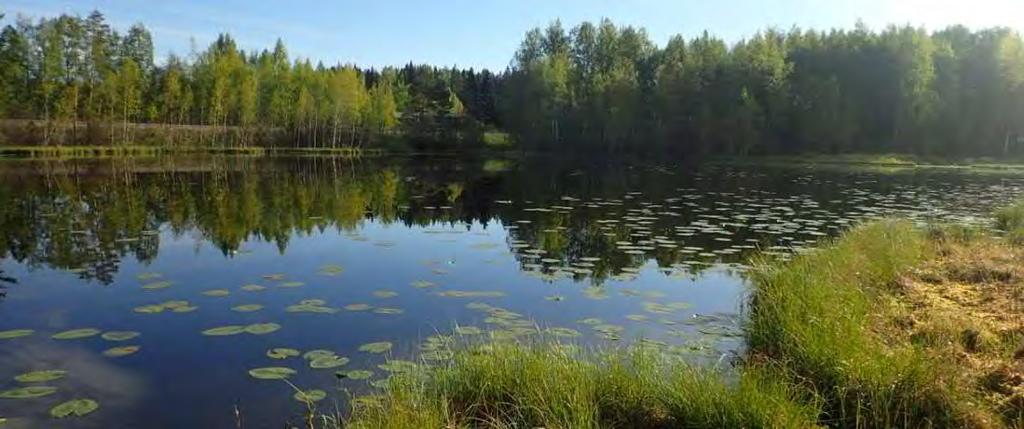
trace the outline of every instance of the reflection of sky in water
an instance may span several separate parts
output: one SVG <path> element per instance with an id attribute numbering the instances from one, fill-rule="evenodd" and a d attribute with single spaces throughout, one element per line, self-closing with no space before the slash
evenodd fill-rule
<path id="1" fill-rule="evenodd" d="M 1017 181 L 922 176 L 889 177 L 870 174 L 788 174 L 729 171 L 695 176 L 626 177 L 624 189 L 657 189 L 643 194 L 567 187 L 542 195 L 511 172 L 502 188 L 493 177 L 466 179 L 451 219 L 478 219 L 416 226 L 419 221 L 444 218 L 452 187 L 445 185 L 433 196 L 406 178 L 407 193 L 396 202 L 419 214 L 416 222 L 384 222 L 371 217 L 348 229 L 314 227 L 307 233 L 288 229 L 286 252 L 273 242 L 250 238 L 240 244 L 239 253 L 226 257 L 211 229 L 187 227 L 177 235 L 162 224 L 155 258 L 146 265 L 124 256 L 110 284 L 83 281 L 71 273 L 5 259 L 4 274 L 18 279 L 0 305 L 0 330 L 30 328 L 39 331 L 31 338 L 0 341 L 0 391 L 16 386 L 11 377 L 32 370 L 59 368 L 71 370 L 68 378 L 51 383 L 61 389 L 54 396 L 24 401 L 0 400 L 0 416 L 17 418 L 8 427 L 38 427 L 44 418 L 46 427 L 234 427 L 236 405 L 247 427 L 275 427 L 303 411 L 285 382 L 254 380 L 245 373 L 251 368 L 284 365 L 300 371 L 290 380 L 300 387 L 328 389 L 331 401 L 345 396 L 332 387 L 365 392 L 367 381 L 336 381 L 333 370 L 311 370 L 301 358 L 278 361 L 264 356 L 268 348 L 329 349 L 352 360 L 341 369 L 372 369 L 380 380 L 383 356 L 358 351 L 360 344 L 393 341 L 395 358 L 415 358 L 420 343 L 431 335 L 450 332 L 455 325 L 494 329 L 487 312 L 466 307 L 474 301 L 521 314 L 533 327 L 567 327 L 584 334 L 575 340 L 594 345 L 628 343 L 640 338 L 676 347 L 671 350 L 715 362 L 738 346 L 736 316 L 743 300 L 741 269 L 732 264 L 688 265 L 696 261 L 740 261 L 754 246 L 803 246 L 860 218 L 890 213 L 914 213 L 943 218 L 977 215 L 1017 193 Z M 143 336 L 120 344 L 96 337 L 62 342 L 48 339 L 54 332 L 83 327 L 140 331 Z M 101 410 L 84 419 L 53 422 L 46 415 L 50 406 L 77 397 L 95 398 Z M 212 327 L 277 322 L 283 329 L 268 335 L 204 336 L 199 333 Z M 190 313 L 138 314 L 131 309 L 170 300 L 186 300 L 200 309 Z M 578 264 L 584 256 L 601 258 L 594 270 L 606 269 L 595 282 L 586 274 L 555 274 L 562 262 Z M 336 314 L 287 313 L 284 308 L 306 299 L 322 299 Z M 114 360 L 99 355 L 106 348 L 135 344 L 143 348 L 136 354 Z M 343 306 L 360 303 L 403 310 L 401 314 L 345 311 Z M 501 297 L 445 297 L 443 291 L 502 292 Z M 604 340 L 594 328 L 619 328 L 622 342 Z M 533 259 L 526 255 L 542 242 L 561 249 Z M 175 282 L 170 288 L 148 291 L 139 286 L 158 279 Z M 262 276 L 281 273 L 285 280 L 305 283 L 289 289 Z M 241 313 L 230 309 L 243 304 L 263 304 L 261 311 Z M 320 272 L 327 265 L 341 265 L 343 272 L 333 277 Z M 229 297 L 203 296 L 202 291 L 228 288 Z M 269 286 L 259 293 L 240 290 L 246 283 Z M 622 276 L 621 267 L 640 267 L 638 276 Z M 162 278 L 142 281 L 139 274 L 162 273 Z M 686 306 L 661 312 L 652 304 Z M 373 294 L 384 289 L 398 294 L 384 299 Z M 557 206 L 573 206 L 571 210 L 532 211 Z M 411 286 L 423 280 L 435 284 L 425 289 Z"/>

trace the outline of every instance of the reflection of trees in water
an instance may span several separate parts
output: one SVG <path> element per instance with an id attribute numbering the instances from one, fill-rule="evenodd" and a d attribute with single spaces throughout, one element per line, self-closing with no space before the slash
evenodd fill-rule
<path id="1" fill-rule="evenodd" d="M 631 239 L 628 227 L 604 228 L 596 221 L 623 215 L 621 211 L 578 208 L 571 212 L 524 212 L 528 208 L 560 204 L 562 195 L 620 197 L 632 182 L 644 183 L 645 193 L 668 195 L 675 185 L 666 180 L 637 179 L 637 172 L 612 171 L 603 178 L 574 174 L 570 169 L 540 168 L 530 173 L 485 171 L 481 164 L 469 169 L 464 163 L 406 160 L 381 166 L 373 162 L 354 163 L 323 158 L 230 160 L 197 167 L 176 165 L 172 170 L 113 160 L 104 171 L 94 165 L 84 169 L 49 165 L 24 174 L 9 174 L 0 181 L 0 200 L 8 202 L 0 206 L 0 247 L 7 257 L 31 266 L 46 266 L 73 271 L 83 278 L 110 284 L 123 257 L 132 257 L 144 263 L 156 258 L 162 233 L 177 237 L 192 233 L 218 247 L 227 257 L 236 253 L 247 240 L 274 242 L 283 254 L 292 235 L 310 235 L 328 230 L 355 231 L 367 220 L 411 226 L 465 228 L 467 223 L 499 221 L 508 226 L 523 218 L 533 221 L 509 232 L 510 236 L 569 264 L 588 258 L 600 258 L 585 277 L 604 279 L 653 258 L 664 268 L 685 259 L 675 251 L 660 248 L 643 255 L 629 255 L 616 250 L 615 242 Z M 656 224 L 653 233 L 669 235 L 672 223 Z M 494 203 L 504 199 L 514 200 L 510 205 Z"/>

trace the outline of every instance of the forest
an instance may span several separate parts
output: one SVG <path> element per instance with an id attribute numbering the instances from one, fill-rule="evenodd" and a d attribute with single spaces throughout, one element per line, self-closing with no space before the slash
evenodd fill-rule
<path id="1" fill-rule="evenodd" d="M 930 155 L 989 156 L 1024 156 L 1024 40 L 1018 32 L 1004 28 L 973 30 L 960 26 L 933 31 L 902 25 L 874 31 L 861 24 L 850 30 L 767 29 L 731 44 L 706 32 L 692 38 L 674 37 L 659 47 L 642 28 L 619 26 L 607 19 L 566 29 L 559 21 L 528 31 L 506 69 L 498 72 L 414 64 L 376 69 L 349 64 L 325 65 L 307 58 L 291 58 L 283 41 L 257 52 L 240 49 L 232 37 L 224 33 L 205 49 L 155 62 L 151 33 L 140 23 L 120 33 L 97 10 L 86 17 L 66 15 L 33 21 L 21 16 L 0 32 L 0 144 L 65 144 L 120 145 L 155 143 L 320 148 L 347 147 L 390 147 L 466 151 L 514 144 L 520 150 L 678 156 L 832 153 L 900 153 Z M 198 129 L 202 140 L 178 138 Z"/>

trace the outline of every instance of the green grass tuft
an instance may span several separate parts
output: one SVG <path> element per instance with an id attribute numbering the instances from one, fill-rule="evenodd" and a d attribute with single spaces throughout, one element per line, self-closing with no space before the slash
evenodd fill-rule
<path id="1" fill-rule="evenodd" d="M 393 377 L 381 394 L 356 401 L 346 428 L 374 428 L 477 427 L 496 428 L 531 427 L 560 428 L 783 428 L 816 427 L 817 407 L 796 402 L 791 388 L 760 370 L 745 370 L 740 374 L 698 368 L 649 348 L 587 353 L 556 345 L 491 344 L 471 347 L 458 351 L 450 364 L 421 373 Z"/>

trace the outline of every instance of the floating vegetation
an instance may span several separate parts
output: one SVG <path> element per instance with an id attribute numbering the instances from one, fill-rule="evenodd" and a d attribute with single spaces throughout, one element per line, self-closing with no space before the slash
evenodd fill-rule
<path id="1" fill-rule="evenodd" d="M 565 299 L 563 296 L 559 295 L 553 295 L 551 296 L 547 296 L 546 295 L 545 300 L 559 302 L 564 300 Z"/>
<path id="2" fill-rule="evenodd" d="M 297 304 L 286 307 L 285 311 L 292 313 L 321 313 L 330 314 L 337 313 L 339 310 L 335 308 L 327 307 L 326 305 L 326 301 L 318 299 L 309 299 L 301 301 Z"/>
<path id="3" fill-rule="evenodd" d="M 0 331 L 0 340 L 5 340 L 12 339 L 21 338 L 33 335 L 35 331 L 31 329 L 16 329 L 14 330 Z"/>
<path id="4" fill-rule="evenodd" d="M 91 399 L 76 399 L 62 403 L 54 407 L 50 411 L 50 415 L 55 418 L 64 418 L 73 416 L 80 417 L 91 413 L 95 411 L 99 408 L 99 404 L 95 401 Z"/>
<path id="5" fill-rule="evenodd" d="M 243 304 L 245 305 L 240 305 L 232 307 L 231 310 L 237 312 L 253 312 L 261 310 L 265 307 L 259 304 Z"/>
<path id="6" fill-rule="evenodd" d="M 124 341 L 132 339 L 142 335 L 138 332 L 132 331 L 110 331 L 102 334 L 101 338 L 108 341 Z"/>
<path id="7" fill-rule="evenodd" d="M 68 372 L 64 370 L 40 370 L 22 374 L 15 377 L 14 378 L 17 382 L 26 383 L 46 382 L 63 378 Z"/>
<path id="8" fill-rule="evenodd" d="M 275 332 L 282 328 L 280 324 L 274 323 L 259 323 L 255 324 L 252 324 L 245 327 L 245 332 L 255 335 L 263 335 Z"/>
<path id="9" fill-rule="evenodd" d="M 335 368 L 346 365 L 351 360 L 346 357 L 331 355 L 333 356 L 326 356 L 318 357 L 309 361 L 310 368 L 317 369 L 328 369 Z"/>
<path id="10" fill-rule="evenodd" d="M 686 309 L 691 307 L 691 304 L 683 302 L 674 302 L 666 304 L 662 304 L 653 302 L 646 302 L 643 304 L 645 311 L 656 314 L 668 314 L 680 310 Z"/>
<path id="11" fill-rule="evenodd" d="M 98 329 L 88 328 L 83 328 L 81 329 L 77 329 L 65 331 L 55 334 L 50 338 L 57 340 L 69 340 L 86 338 L 98 335 L 102 332 Z"/>
<path id="12" fill-rule="evenodd" d="M 399 295 L 398 294 L 398 293 L 394 291 L 388 290 L 380 290 L 373 292 L 373 295 L 378 298 L 384 298 L 382 299 L 391 298 Z"/>
<path id="13" fill-rule="evenodd" d="M 273 348 L 266 351 L 266 356 L 275 359 L 287 359 L 287 358 L 299 356 L 301 353 L 299 350 L 290 348 Z"/>
<path id="14" fill-rule="evenodd" d="M 352 370 L 345 372 L 338 372 L 335 374 L 342 378 L 346 378 L 354 380 L 365 380 L 370 378 L 374 375 L 374 371 L 364 370 Z"/>
<path id="15" fill-rule="evenodd" d="M 211 290 L 207 290 L 200 293 L 205 296 L 214 297 L 224 297 L 230 295 L 230 291 L 226 289 L 213 289 Z"/>
<path id="16" fill-rule="evenodd" d="M 121 357 L 133 354 L 137 352 L 141 349 L 141 346 L 124 346 L 120 347 L 117 347 L 106 350 L 102 353 L 104 356 L 116 358 L 117 357 Z"/>
<path id="17" fill-rule="evenodd" d="M 505 296 L 505 292 L 495 291 L 473 291 L 451 290 L 445 291 L 435 292 L 435 295 L 443 297 L 466 298 L 496 298 Z"/>
<path id="18" fill-rule="evenodd" d="M 584 295 L 588 298 L 596 300 L 602 300 L 608 298 L 607 292 L 605 288 L 601 287 L 594 286 L 590 286 L 583 289 Z"/>
<path id="19" fill-rule="evenodd" d="M 137 313 L 150 314 L 160 313 L 166 311 L 171 311 L 177 313 L 185 313 L 194 311 L 198 309 L 198 306 L 191 305 L 188 301 L 180 300 L 174 300 L 161 303 L 136 307 L 132 310 Z"/>
<path id="20" fill-rule="evenodd" d="M 159 290 L 168 288 L 174 284 L 170 281 L 158 281 L 143 285 L 141 289 L 148 290 Z"/>
<path id="21" fill-rule="evenodd" d="M 586 318 L 584 319 L 578 320 L 577 323 L 578 323 L 591 326 L 593 326 L 599 325 L 605 322 L 602 319 L 598 318 Z"/>
<path id="22" fill-rule="evenodd" d="M 312 403 L 320 401 L 326 398 L 327 394 L 324 390 L 307 390 L 296 392 L 293 397 L 298 401 L 305 403 Z"/>
<path id="23" fill-rule="evenodd" d="M 5 399 L 28 399 L 41 397 L 50 395 L 56 392 L 57 388 L 49 386 L 28 386 L 17 388 L 4 391 L 0 391 L 0 398 Z"/>
<path id="24" fill-rule="evenodd" d="M 243 285 L 240 289 L 247 292 L 258 292 L 266 290 L 267 288 L 268 287 L 256 284 L 246 284 L 248 285 Z"/>
<path id="25" fill-rule="evenodd" d="M 387 388 L 391 380 L 389 376 L 388 378 L 381 379 L 372 381 L 369 384 L 373 387 L 380 389 Z"/>
<path id="26" fill-rule="evenodd" d="M 378 365 L 378 368 L 391 373 L 396 373 L 411 372 L 416 370 L 419 366 L 419 365 L 413 362 L 405 360 L 390 360 L 385 363 Z"/>
<path id="27" fill-rule="evenodd" d="M 381 307 L 373 310 L 373 313 L 377 314 L 390 315 L 400 314 L 404 313 L 404 309 Z"/>
<path id="28" fill-rule="evenodd" d="M 339 275 L 344 272 L 344 268 L 342 266 L 334 264 L 328 264 L 320 267 L 319 274 L 329 276 L 335 276 Z"/>
<path id="29" fill-rule="evenodd" d="M 320 358 L 336 356 L 336 354 L 334 351 L 321 349 L 311 350 L 302 355 L 303 359 L 310 360 L 314 360 Z"/>
<path id="30" fill-rule="evenodd" d="M 285 275 L 280 273 L 276 273 L 274 274 L 269 274 L 261 276 L 264 279 L 270 281 L 280 281 L 284 279 Z"/>
<path id="31" fill-rule="evenodd" d="M 645 315 L 635 314 L 631 314 L 626 316 L 624 316 L 628 319 L 637 322 L 644 322 L 649 320 L 649 317 Z"/>
<path id="32" fill-rule="evenodd" d="M 358 304 L 353 304 L 347 305 L 343 308 L 348 311 L 365 311 L 370 309 L 374 307 L 367 304 L 364 304 L 360 303 Z"/>
<path id="33" fill-rule="evenodd" d="M 436 284 L 432 282 L 424 280 L 418 280 L 411 283 L 409 284 L 412 286 L 416 288 L 420 288 L 421 289 L 436 286 Z"/>
<path id="34" fill-rule="evenodd" d="M 455 328 L 455 332 L 460 335 L 468 336 L 473 335 L 480 335 L 484 331 L 477 327 L 473 326 L 458 326 Z"/>
<path id="35" fill-rule="evenodd" d="M 300 281 L 291 281 L 287 282 L 284 282 L 279 284 L 278 286 L 284 288 L 295 288 L 300 287 L 305 285 L 305 283 Z"/>
<path id="36" fill-rule="evenodd" d="M 162 276 L 162 274 L 154 272 L 144 272 L 146 273 L 141 273 L 137 275 L 136 276 L 137 279 L 141 281 L 146 281 L 155 279 L 163 277 Z"/>
<path id="37" fill-rule="evenodd" d="M 392 342 L 375 342 L 361 345 L 358 349 L 359 351 L 364 352 L 377 354 L 384 353 L 392 349 Z"/>
<path id="38" fill-rule="evenodd" d="M 285 379 L 297 373 L 296 371 L 290 368 L 284 367 L 264 367 L 262 368 L 257 368 L 249 370 L 248 372 L 250 376 L 257 379 L 272 380 L 276 380 Z"/>
<path id="39" fill-rule="evenodd" d="M 227 336 L 240 334 L 246 332 L 246 326 L 236 325 L 229 325 L 225 326 L 213 328 L 202 331 L 202 334 L 208 336 Z"/>

